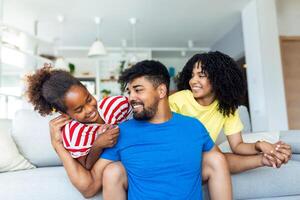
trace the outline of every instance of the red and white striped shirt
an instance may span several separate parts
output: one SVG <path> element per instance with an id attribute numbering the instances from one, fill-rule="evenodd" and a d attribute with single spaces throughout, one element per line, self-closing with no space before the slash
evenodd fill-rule
<path id="1" fill-rule="evenodd" d="M 104 125 L 98 124 L 83 124 L 77 121 L 73 120 L 62 128 L 63 143 L 65 148 L 70 152 L 73 158 L 78 158 L 84 156 L 88 154 L 97 136 L 105 131 Z M 131 118 L 132 116 L 132 109 L 130 105 L 127 97 L 121 96 L 110 96 L 112 97 L 107 97 L 101 100 L 98 104 L 98 111 L 101 117 L 105 122 L 105 124 L 118 124 Z"/>

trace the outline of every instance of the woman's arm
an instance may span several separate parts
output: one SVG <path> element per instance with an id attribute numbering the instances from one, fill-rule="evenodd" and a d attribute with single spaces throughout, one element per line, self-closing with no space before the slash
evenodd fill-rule
<path id="1" fill-rule="evenodd" d="M 67 173 L 70 180 L 75 187 L 82 193 L 84 197 L 88 198 L 93 196 L 101 189 L 102 183 L 102 174 L 105 167 L 112 162 L 108 160 L 104 159 L 99 159 L 90 171 L 86 170 L 77 160 L 72 158 L 70 154 L 64 147 L 62 143 L 61 134 L 61 128 L 71 120 L 67 117 L 62 115 L 50 121 L 49 125 L 50 125 L 51 142 L 53 147 L 57 153 L 61 160 Z"/>
<path id="2" fill-rule="evenodd" d="M 255 147 L 255 143 L 244 143 L 241 134 L 241 132 L 238 132 L 238 133 L 227 136 L 228 141 L 231 149 L 233 153 L 241 155 L 254 155 L 260 153 L 260 151 Z"/>
<path id="3" fill-rule="evenodd" d="M 233 153 L 241 155 L 254 155 L 260 153 L 262 153 L 267 154 L 275 159 L 276 159 L 277 165 L 281 165 L 283 161 L 285 164 L 290 158 L 290 153 L 291 152 L 286 149 L 289 145 L 279 143 L 273 144 L 269 143 L 265 141 L 258 141 L 255 143 L 244 143 L 242 139 L 241 132 L 231 135 L 227 136 L 228 141 L 230 146 Z"/>

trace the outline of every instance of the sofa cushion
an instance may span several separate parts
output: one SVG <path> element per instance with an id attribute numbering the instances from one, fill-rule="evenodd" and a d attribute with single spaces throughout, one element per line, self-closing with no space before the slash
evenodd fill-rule
<path id="1" fill-rule="evenodd" d="M 291 145 L 292 149 L 292 152 L 296 154 L 300 154 L 300 130 L 292 130 L 288 131 L 281 131 L 280 137 L 280 141 L 281 140 L 286 143 Z"/>
<path id="2" fill-rule="evenodd" d="M 22 200 L 26 199 L 35 200 L 64 200 L 68 199 L 77 200 L 83 200 L 84 198 L 70 182 L 64 169 L 61 165 L 60 167 L 46 167 L 38 168 L 31 170 L 22 171 L 14 172 L 0 173 L 0 195 L 1 199 L 5 199 Z M 95 200 L 102 200 L 101 194 L 99 194 L 91 199 Z"/>
<path id="3" fill-rule="evenodd" d="M 264 198 L 260 198 L 250 199 L 253 200 L 298 200 L 300 199 L 300 195 L 297 195 L 293 196 L 284 196 L 278 197 Z"/>
<path id="4" fill-rule="evenodd" d="M 11 121 L 9 120 L 1 119 L 0 122 L 0 152 L 2 152 L 0 155 L 0 172 L 12 171 L 28 169 L 31 169 L 35 167 L 24 158 L 19 152 L 15 143 L 12 138 L 10 134 L 11 125 Z"/>
<path id="5" fill-rule="evenodd" d="M 279 196 L 287 196 L 300 195 L 300 186 L 299 182 L 300 178 L 300 162 L 291 160 L 286 165 L 282 165 L 280 169 L 276 169 L 268 167 L 263 167 L 251 170 L 238 174 L 232 176 L 234 199 L 248 199 L 265 198 L 269 198 Z"/>
<path id="6" fill-rule="evenodd" d="M 292 154 L 292 155 L 291 159 L 297 161 L 299 161 L 300 163 L 300 154 Z"/>
<path id="7" fill-rule="evenodd" d="M 54 117 L 41 117 L 38 113 L 31 110 L 21 110 L 17 111 L 13 120 L 12 129 L 12 135 L 20 151 L 30 162 L 39 167 L 48 166 L 54 166 L 61 165 L 61 162 L 57 155 L 53 149 L 51 143 L 49 131 L 49 121 Z"/>

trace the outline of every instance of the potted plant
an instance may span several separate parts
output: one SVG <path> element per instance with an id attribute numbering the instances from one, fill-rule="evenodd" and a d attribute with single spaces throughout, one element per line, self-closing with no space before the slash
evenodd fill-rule
<path id="1" fill-rule="evenodd" d="M 105 89 L 101 90 L 102 99 L 103 98 L 108 97 L 111 93 L 111 91 L 106 89 Z"/>

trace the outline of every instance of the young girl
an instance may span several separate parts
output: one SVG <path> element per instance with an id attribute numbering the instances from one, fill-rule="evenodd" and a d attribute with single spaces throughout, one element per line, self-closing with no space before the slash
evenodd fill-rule
<path id="1" fill-rule="evenodd" d="M 258 141 L 255 143 L 244 143 L 241 136 L 243 125 L 239 117 L 237 109 L 245 92 L 245 81 L 242 72 L 232 58 L 220 52 L 207 52 L 209 53 L 198 54 L 194 55 L 186 64 L 183 69 L 178 78 L 178 92 L 170 96 L 169 100 L 172 111 L 197 118 L 198 120 L 202 122 L 215 142 L 222 129 L 223 129 L 233 153 L 234 154 L 225 154 L 231 172 L 235 173 L 265 165 L 268 166 L 279 167 L 283 163 L 287 163 L 291 156 L 291 149 L 289 145 L 279 142 L 275 144 L 271 144 L 265 141 Z M 205 156 L 203 159 L 205 169 Z"/>
<path id="2" fill-rule="evenodd" d="M 131 117 L 131 108 L 127 98 L 122 96 L 116 96 L 104 98 L 98 103 L 81 82 L 66 71 L 54 69 L 49 64 L 36 71 L 34 74 L 27 77 L 27 95 L 35 110 L 39 112 L 43 116 L 51 114 L 56 111 L 64 115 L 68 115 L 72 120 L 62 128 L 62 138 L 64 146 L 70 153 L 72 157 L 77 159 L 85 168 L 90 169 L 96 161 L 104 148 L 111 147 L 116 144 L 119 132 L 116 124 L 123 122 Z"/>

